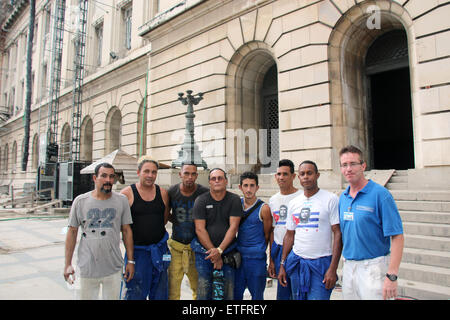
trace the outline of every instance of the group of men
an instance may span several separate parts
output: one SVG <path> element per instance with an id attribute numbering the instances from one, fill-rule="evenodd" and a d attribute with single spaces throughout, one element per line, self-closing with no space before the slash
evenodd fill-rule
<path id="1" fill-rule="evenodd" d="M 95 190 L 77 197 L 72 205 L 66 242 L 64 278 L 72 282 L 75 273 L 72 262 L 79 226 L 82 230 L 78 253 L 78 266 L 80 270 L 81 300 L 98 298 L 100 285 L 104 299 L 124 298 L 128 299 L 179 300 L 182 278 L 187 274 L 194 299 L 203 300 L 217 299 L 242 300 L 246 288 L 254 300 L 263 300 L 267 276 L 278 279 L 277 300 L 329 300 L 337 279 L 337 270 L 341 254 L 344 258 L 342 293 L 344 299 L 388 299 L 397 297 L 397 277 L 403 249 L 403 230 L 400 216 L 391 194 L 383 187 L 364 176 L 365 164 L 362 152 L 357 147 L 349 146 L 340 150 L 340 165 L 342 174 L 349 185 L 339 198 L 334 193 L 318 188 L 320 174 L 316 164 L 308 159 L 298 166 L 298 177 L 303 191 L 293 186 L 296 175 L 293 161 L 280 160 L 275 177 L 280 190 L 266 204 L 257 198 L 258 176 L 250 171 L 241 174 L 239 187 L 244 197 L 227 191 L 228 177 L 222 168 L 210 169 L 208 178 L 209 189 L 197 183 L 197 166 L 187 163 L 182 165 L 180 173 L 181 182 L 170 187 L 168 191 L 155 184 L 159 163 L 146 157 L 138 162 L 139 182 L 123 189 L 120 194 L 113 192 L 114 168 L 108 164 L 99 164 L 94 173 Z M 126 253 L 123 260 L 120 251 L 120 230 L 122 234 Z M 172 233 L 170 239 L 165 227 L 168 220 L 172 221 Z"/>

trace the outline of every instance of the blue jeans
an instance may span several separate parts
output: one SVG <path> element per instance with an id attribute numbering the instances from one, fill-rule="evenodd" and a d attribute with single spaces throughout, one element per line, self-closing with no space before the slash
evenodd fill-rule
<path id="1" fill-rule="evenodd" d="M 198 276 L 197 296 L 197 300 L 210 300 L 214 297 L 212 293 L 213 287 L 213 270 L 214 272 L 213 263 L 209 260 L 205 260 L 206 254 L 206 250 L 195 237 L 191 243 L 191 247 L 195 254 L 195 265 L 197 270 Z M 235 273 L 235 269 L 224 263 L 222 268 L 224 279 L 224 300 L 233 300 L 234 293 Z M 236 246 L 232 246 L 227 248 L 224 253 L 231 251 Z"/>
<path id="2" fill-rule="evenodd" d="M 171 261 L 164 261 L 163 255 L 171 255 L 167 243 L 168 233 L 158 244 L 146 246 L 134 246 L 134 257 L 136 262 L 135 267 L 135 273 L 133 279 L 129 282 L 125 282 L 126 287 L 125 300 L 146 300 L 147 298 L 150 300 L 168 300 L 168 267 Z M 127 257 L 125 253 L 125 265 L 127 262 Z"/>
<path id="3" fill-rule="evenodd" d="M 247 286 L 248 288 L 253 300 L 264 300 L 264 291 L 266 286 L 267 266 L 266 262 L 266 258 L 261 259 L 251 258 L 243 256 L 240 268 L 236 270 L 235 280 L 234 295 L 234 300 L 243 300 L 243 295 Z"/>
<path id="4" fill-rule="evenodd" d="M 288 286 L 284 287 L 279 284 L 278 283 L 277 290 L 277 300 L 292 300 L 292 297 L 291 282 L 288 276 L 287 278 L 287 285 Z M 280 266 L 282 251 L 282 246 L 277 244 L 274 240 L 271 249 L 271 256 L 274 262 L 275 266 L 275 271 L 278 276 Z"/>
<path id="5" fill-rule="evenodd" d="M 331 262 L 331 256 L 327 256 L 315 259 L 304 259 L 298 256 L 292 251 L 291 252 L 286 260 L 286 272 L 291 282 L 292 294 L 293 300 L 329 300 L 331 295 L 332 289 L 326 289 L 323 281 L 325 274 L 329 267 Z"/>
<path id="6" fill-rule="evenodd" d="M 213 265 L 209 260 L 205 260 L 206 255 L 204 254 L 195 252 L 195 262 L 198 275 L 197 300 L 212 300 L 212 284 L 213 280 L 212 276 L 214 270 Z M 235 277 L 235 269 L 226 264 L 224 264 L 221 270 L 223 271 L 224 275 L 224 300 L 233 300 L 234 287 Z"/>

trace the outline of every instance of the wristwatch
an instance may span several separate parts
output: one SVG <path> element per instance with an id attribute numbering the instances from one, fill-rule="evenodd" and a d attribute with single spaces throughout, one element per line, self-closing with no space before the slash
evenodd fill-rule
<path id="1" fill-rule="evenodd" d="M 217 249 L 221 255 L 223 252 L 223 250 L 219 247 L 217 247 Z"/>
<path id="2" fill-rule="evenodd" d="M 133 260 L 128 260 L 127 263 L 134 264 L 135 264 L 137 263 Z"/>
<path id="3" fill-rule="evenodd" d="M 390 274 L 386 273 L 386 277 L 391 281 L 393 281 L 391 282 L 397 281 L 398 277 L 398 276 L 394 274 Z"/>

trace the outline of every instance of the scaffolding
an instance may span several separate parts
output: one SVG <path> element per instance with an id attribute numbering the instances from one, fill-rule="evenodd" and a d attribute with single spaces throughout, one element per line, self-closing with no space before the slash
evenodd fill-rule
<path id="1" fill-rule="evenodd" d="M 79 0 L 79 12 L 75 42 L 74 72 L 73 83 L 73 110 L 71 131 L 72 129 L 70 148 L 70 161 L 76 161 L 80 160 L 80 148 L 81 126 L 82 98 L 83 86 L 84 66 L 86 43 L 87 10 L 88 2 L 87 0 Z"/>
<path id="2" fill-rule="evenodd" d="M 57 140 L 59 106 L 59 100 L 61 80 L 61 72 L 64 30 L 65 10 L 65 0 L 55 0 L 54 28 L 52 43 L 52 49 L 53 57 L 51 60 L 51 67 L 50 90 L 49 94 L 50 100 L 48 111 L 47 143 L 47 148 L 46 163 L 57 163 L 57 153 L 58 149 Z"/>

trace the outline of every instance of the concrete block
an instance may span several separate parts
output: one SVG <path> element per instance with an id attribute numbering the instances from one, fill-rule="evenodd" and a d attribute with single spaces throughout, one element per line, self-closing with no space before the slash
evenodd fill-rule
<path id="1" fill-rule="evenodd" d="M 244 41 L 244 43 L 250 42 L 250 41 L 254 40 L 254 38 L 256 23 L 257 12 L 256 10 L 248 13 L 240 17 L 241 24 Z"/>
<path id="2" fill-rule="evenodd" d="M 228 38 L 232 44 L 234 49 L 236 50 L 240 48 L 244 43 L 244 41 L 242 35 L 241 25 L 239 19 L 235 19 L 227 23 L 227 32 Z"/>
<path id="3" fill-rule="evenodd" d="M 422 137 L 427 140 L 436 139 L 450 138 L 450 113 L 440 113 L 436 114 L 424 115 L 422 118 L 422 126 L 423 133 Z"/>
<path id="4" fill-rule="evenodd" d="M 329 1 L 325 1 L 318 4 L 318 17 L 321 22 L 326 24 L 330 26 L 334 26 L 342 15 L 334 5 Z M 348 2 L 347 5 L 351 5 Z"/>
<path id="5" fill-rule="evenodd" d="M 265 38 L 269 27 L 272 21 L 273 15 L 273 7 L 272 3 L 262 7 L 258 9 L 257 14 L 257 20 L 255 34 L 255 40 L 262 41 L 264 41 Z"/>
<path id="6" fill-rule="evenodd" d="M 416 37 L 448 29 L 450 26 L 450 22 L 447 18 L 450 14 L 450 6 L 443 6 L 430 12 L 415 21 L 414 20 L 414 25 L 415 33 Z M 428 1 L 411 1 L 411 4 L 424 3 L 428 3 Z"/>
<path id="7" fill-rule="evenodd" d="M 450 58 L 445 59 L 432 61 L 425 63 L 420 64 L 416 67 L 417 75 L 419 82 L 419 86 L 423 87 L 442 84 L 450 82 Z"/>

